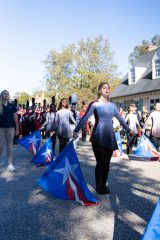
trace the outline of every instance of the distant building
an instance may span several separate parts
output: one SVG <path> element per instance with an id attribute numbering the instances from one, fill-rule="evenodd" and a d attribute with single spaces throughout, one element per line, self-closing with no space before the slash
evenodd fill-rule
<path id="1" fill-rule="evenodd" d="M 160 47 L 150 46 L 148 48 L 148 52 L 145 54 L 138 57 L 134 64 L 130 64 L 128 70 L 128 72 L 121 82 L 110 95 L 110 100 L 116 104 L 118 108 L 121 107 L 126 111 L 130 103 L 135 103 L 139 109 L 140 110 L 141 110 L 143 105 L 147 106 L 149 111 L 150 111 L 154 108 L 153 107 L 156 102 L 160 102 Z"/>

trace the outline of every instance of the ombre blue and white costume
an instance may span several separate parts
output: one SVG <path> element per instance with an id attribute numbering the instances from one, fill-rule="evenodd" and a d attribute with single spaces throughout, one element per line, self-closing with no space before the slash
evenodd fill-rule
<path id="1" fill-rule="evenodd" d="M 70 138 L 72 138 L 73 132 L 71 129 L 70 123 L 70 119 L 73 123 L 73 124 L 77 125 L 77 123 L 73 116 L 73 114 L 70 110 L 66 109 L 64 110 L 58 110 L 56 114 L 56 126 L 55 130 L 57 137 L 58 135 L 59 141 L 59 151 L 62 151 L 63 149 L 67 144 Z"/>
<path id="2" fill-rule="evenodd" d="M 72 120 L 73 124 L 77 125 L 77 123 L 73 116 L 73 114 L 70 110 L 66 109 L 67 110 L 61 110 L 57 111 L 56 116 L 56 134 L 65 138 L 71 138 L 72 136 L 72 131 L 70 125 L 70 120 Z"/>
<path id="3" fill-rule="evenodd" d="M 95 120 L 95 124 L 92 132 L 91 139 L 90 139 L 92 143 L 95 143 L 100 146 L 104 147 L 108 149 L 114 150 L 118 149 L 118 148 L 113 127 L 112 118 L 115 117 L 119 120 L 120 123 L 127 132 L 131 131 L 130 130 L 130 129 L 121 116 L 115 104 L 111 102 L 104 102 L 94 101 L 93 103 L 92 101 L 88 107 L 87 111 L 76 127 L 74 131 L 74 132 L 78 132 L 81 128 L 83 123 L 93 114 L 94 114 Z"/>

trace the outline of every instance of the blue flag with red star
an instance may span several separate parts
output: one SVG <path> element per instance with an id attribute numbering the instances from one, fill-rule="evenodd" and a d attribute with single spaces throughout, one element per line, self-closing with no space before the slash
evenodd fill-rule
<path id="1" fill-rule="evenodd" d="M 160 197 L 159 199 L 154 210 L 150 220 L 147 226 L 143 236 L 141 239 L 142 240 L 160 240 Z"/>
<path id="2" fill-rule="evenodd" d="M 36 130 L 38 131 L 35 131 L 28 135 L 19 139 L 18 142 L 18 144 L 25 148 L 26 149 L 33 155 L 35 155 L 38 150 L 40 146 L 41 136 L 40 130 Z"/>
<path id="3" fill-rule="evenodd" d="M 95 198 L 88 188 L 82 175 L 81 169 L 80 166 L 74 147 L 73 143 L 73 139 L 72 141 L 67 144 L 67 145 L 58 156 L 49 166 L 48 168 L 38 180 L 38 183 L 42 188 L 56 197 L 62 199 L 70 200 L 74 200 L 85 206 L 97 205 L 99 202 L 99 200 Z"/>
<path id="4" fill-rule="evenodd" d="M 53 159 L 53 155 L 52 146 L 51 138 L 48 138 L 48 139 L 43 145 L 37 152 L 33 158 L 32 160 L 37 166 L 37 167 L 46 165 L 50 164 Z"/>
<path id="5" fill-rule="evenodd" d="M 160 155 L 153 144 L 152 143 L 143 133 L 142 136 L 135 151 L 134 150 L 134 155 L 140 157 L 151 158 L 151 160 L 154 160 L 154 158 L 157 158 L 158 161 Z"/>

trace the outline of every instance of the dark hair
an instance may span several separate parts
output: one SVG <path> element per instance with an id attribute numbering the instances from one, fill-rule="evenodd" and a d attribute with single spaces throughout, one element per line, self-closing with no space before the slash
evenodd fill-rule
<path id="1" fill-rule="evenodd" d="M 52 112 L 56 112 L 56 105 L 52 103 L 51 103 L 49 107 L 50 107 L 50 111 L 51 113 L 51 108 L 54 107 L 54 111 Z"/>
<path id="2" fill-rule="evenodd" d="M 66 98 L 62 98 L 60 101 L 58 108 L 59 111 L 62 107 L 62 101 L 64 100 L 68 101 L 67 100 Z M 68 108 L 68 103 L 66 106 L 67 110 Z"/>
<path id="3" fill-rule="evenodd" d="M 86 105 L 86 101 L 84 99 L 82 102 L 82 105 Z"/>
<path id="4" fill-rule="evenodd" d="M 99 98 L 101 95 L 99 92 L 103 87 L 104 85 L 108 85 L 109 89 L 110 88 L 110 84 L 109 86 L 108 82 L 103 82 L 99 84 L 98 88 L 98 92 L 97 97 Z M 109 101 L 109 98 L 108 99 Z"/>
<path id="5" fill-rule="evenodd" d="M 8 90 L 3 90 L 0 94 L 0 115 L 3 115 L 3 111 L 2 100 L 2 95 L 4 91 L 5 93 L 5 91 L 9 94 Z"/>

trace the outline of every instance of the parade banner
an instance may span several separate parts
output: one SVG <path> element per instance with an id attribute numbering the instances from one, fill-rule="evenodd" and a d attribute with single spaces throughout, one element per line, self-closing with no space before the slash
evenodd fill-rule
<path id="1" fill-rule="evenodd" d="M 158 160 L 160 155 L 158 151 L 157 151 L 155 147 L 149 139 L 143 134 L 142 135 L 141 140 L 140 140 L 136 149 L 134 152 L 134 155 L 140 157 L 150 158 L 152 160 Z"/>
<path id="2" fill-rule="evenodd" d="M 52 161 L 48 168 L 43 174 L 42 176 L 37 182 L 42 188 L 56 197 L 62 199 L 70 200 L 74 200 L 84 206 L 88 206 L 100 204 L 99 203 L 98 199 L 95 198 L 89 190 L 82 175 L 82 174 L 79 162 L 74 148 L 73 141 L 74 140 L 70 141 L 67 145 L 58 156 L 54 161 Z"/>
<path id="3" fill-rule="evenodd" d="M 118 131 L 116 132 L 115 133 L 116 139 L 118 147 L 118 149 L 113 152 L 113 157 L 118 157 L 122 156 L 123 153 L 122 148 L 122 140 L 120 134 L 120 132 Z"/>
<path id="4" fill-rule="evenodd" d="M 48 139 L 43 145 L 37 152 L 33 158 L 32 160 L 37 166 L 37 167 L 46 165 L 50 164 L 53 159 L 53 155 L 52 146 L 51 138 L 48 138 Z"/>
<path id="5" fill-rule="evenodd" d="M 18 140 L 18 144 L 25 148 L 26 149 L 33 155 L 35 155 L 38 150 L 40 146 L 41 136 L 40 130 L 36 130 L 38 131 L 35 131 L 32 133 L 26 136 L 21 138 Z"/>
<path id="6" fill-rule="evenodd" d="M 143 236 L 141 239 L 142 240 L 160 240 L 160 197 L 157 203 L 154 211 L 147 226 Z"/>

